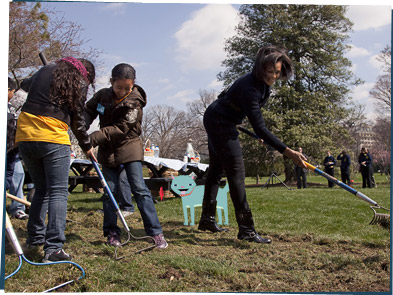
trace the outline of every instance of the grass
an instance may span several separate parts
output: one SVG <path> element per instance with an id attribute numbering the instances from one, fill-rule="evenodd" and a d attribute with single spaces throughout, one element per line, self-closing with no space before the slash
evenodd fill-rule
<path id="1" fill-rule="evenodd" d="M 97 210 L 103 205 L 99 202 L 100 194 L 81 192 L 81 188 L 76 188 L 69 198 L 65 250 L 75 256 L 74 261 L 82 266 L 86 272 L 85 278 L 62 289 L 63 292 L 340 292 L 390 292 L 390 233 L 377 226 L 368 225 L 373 215 L 372 211 L 366 203 L 337 186 L 331 189 L 327 188 L 327 182 L 319 176 L 310 176 L 309 182 L 322 184 L 303 190 L 288 190 L 282 186 L 272 186 L 268 188 L 254 187 L 247 188 L 247 197 L 253 212 L 256 228 L 261 234 L 271 237 L 274 243 L 267 245 L 257 245 L 236 239 L 237 229 L 233 207 L 229 201 L 229 232 L 216 234 L 198 231 L 196 226 L 184 226 L 180 198 L 173 198 L 157 203 L 156 207 L 169 247 L 164 250 L 155 250 L 138 254 L 133 252 L 149 245 L 146 241 L 132 240 L 118 251 L 124 258 L 120 260 L 114 260 L 114 249 L 106 245 L 102 232 L 103 215 Z M 24 262 L 19 272 L 5 282 L 5 292 L 39 292 L 79 276 L 81 271 L 69 265 L 34 266 Z M 386 178 L 377 175 L 378 189 L 362 189 L 357 178 L 354 187 L 385 207 L 390 207 L 390 186 Z M 9 274 L 18 267 L 18 259 L 7 240 L 5 250 L 5 273 Z M 144 232 L 140 214 L 136 213 L 126 218 L 134 236 L 143 236 Z M 21 244 L 26 240 L 26 221 L 12 219 L 13 226 Z M 41 261 L 43 252 L 25 253 L 28 258 L 34 261 Z M 195 216 L 198 220 L 202 209 L 196 208 Z M 247 183 L 251 183 L 256 180 L 247 179 Z M 123 231 L 122 241 L 127 238 Z M 266 177 L 260 183 L 266 183 Z"/>

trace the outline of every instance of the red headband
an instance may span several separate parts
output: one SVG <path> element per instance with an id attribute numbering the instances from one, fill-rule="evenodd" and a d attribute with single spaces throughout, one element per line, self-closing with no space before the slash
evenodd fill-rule
<path id="1" fill-rule="evenodd" d="M 80 60 L 77 59 L 73 57 L 67 57 L 60 59 L 60 61 L 64 61 L 70 64 L 79 71 L 82 76 L 88 80 L 88 75 L 87 71 L 85 67 Z"/>

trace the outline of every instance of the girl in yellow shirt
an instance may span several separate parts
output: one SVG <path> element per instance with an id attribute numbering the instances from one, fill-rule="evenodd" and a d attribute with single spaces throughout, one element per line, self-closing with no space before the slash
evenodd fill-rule
<path id="1" fill-rule="evenodd" d="M 27 100 L 23 106 L 17 124 L 16 140 L 22 158 L 35 186 L 35 193 L 30 207 L 28 225 L 27 223 L 28 234 L 27 243 L 29 247 L 44 245 L 44 262 L 66 260 L 72 260 L 71 256 L 64 251 L 66 216 L 68 191 L 68 179 L 70 159 L 70 142 L 68 131 L 70 126 L 86 156 L 95 159 L 89 137 L 87 133 L 83 116 L 83 110 L 89 84 L 93 84 L 95 77 L 95 69 L 93 64 L 87 60 L 66 57 L 53 64 L 46 65 L 38 71 L 30 78 L 23 81 L 20 87 L 28 93 Z M 47 226 L 45 223 L 46 213 L 48 217 Z"/>

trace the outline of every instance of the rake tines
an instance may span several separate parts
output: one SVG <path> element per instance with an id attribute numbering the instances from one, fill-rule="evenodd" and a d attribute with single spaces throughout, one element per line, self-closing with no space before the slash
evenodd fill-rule
<path id="1" fill-rule="evenodd" d="M 390 231 L 390 214 L 378 213 L 377 213 L 375 209 L 381 209 L 389 211 L 389 210 L 383 207 L 379 206 L 370 206 L 374 213 L 374 217 L 373 218 L 370 222 L 369 224 L 372 225 L 379 225 L 385 229 L 389 231 Z"/>

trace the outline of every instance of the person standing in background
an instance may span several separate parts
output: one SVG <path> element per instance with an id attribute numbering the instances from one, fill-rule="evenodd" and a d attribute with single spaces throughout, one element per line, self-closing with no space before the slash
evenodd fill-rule
<path id="1" fill-rule="evenodd" d="M 336 159 L 341 161 L 340 165 L 341 177 L 343 183 L 349 185 L 351 185 L 350 178 L 350 167 L 351 161 L 350 157 L 346 152 L 344 149 L 337 157 L 338 158 Z"/>
<path id="2" fill-rule="evenodd" d="M 6 182 L 6 190 L 8 190 L 10 194 L 15 196 L 23 200 L 24 199 L 23 188 L 24 183 L 25 175 L 21 159 L 18 148 L 15 144 L 15 136 L 17 125 L 17 117 L 15 113 L 11 112 L 10 106 L 10 102 L 14 96 L 16 89 L 16 82 L 10 78 L 8 78 L 8 98 L 7 121 L 7 153 Z M 19 202 L 12 200 L 10 205 L 9 212 L 11 216 L 17 219 L 28 219 L 28 216 L 25 212 L 25 205 Z"/>
<path id="3" fill-rule="evenodd" d="M 370 167 L 370 173 L 371 183 L 372 187 L 375 187 L 376 189 L 377 185 L 374 177 L 374 169 L 373 162 L 373 158 L 371 154 L 369 149 L 367 147 L 366 150 L 369 155 L 371 160 Z"/>
<path id="4" fill-rule="evenodd" d="M 371 156 L 365 147 L 362 147 L 358 158 L 358 162 L 360 165 L 360 170 L 362 177 L 362 188 L 366 188 L 366 187 L 370 188 L 372 187 L 372 183 L 370 171 L 372 160 Z"/>
<path id="5" fill-rule="evenodd" d="M 307 177 L 305 169 L 296 165 L 295 166 L 295 171 L 297 179 L 297 188 L 300 189 L 303 187 L 304 189 L 307 188 Z M 300 146 L 298 150 L 306 159 L 306 157 L 303 153 L 303 151 L 301 147 Z"/>
<path id="6" fill-rule="evenodd" d="M 325 172 L 333 177 L 334 177 L 334 168 L 336 164 L 336 160 L 335 159 L 331 154 L 330 150 L 327 151 L 327 156 L 325 157 L 324 162 Z M 328 181 L 328 187 L 331 188 L 334 186 L 334 183 L 330 181 Z"/>

